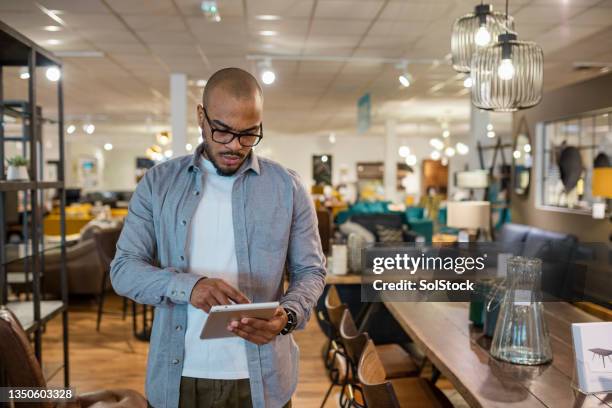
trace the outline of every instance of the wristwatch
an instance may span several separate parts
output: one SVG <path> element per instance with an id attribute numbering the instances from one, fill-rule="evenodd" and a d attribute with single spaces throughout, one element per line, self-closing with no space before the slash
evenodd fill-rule
<path id="1" fill-rule="evenodd" d="M 296 313 L 292 310 L 288 308 L 284 308 L 285 311 L 287 315 L 288 319 L 287 323 L 280 333 L 282 335 L 286 335 L 290 333 L 294 330 L 297 325 L 297 318 Z"/>

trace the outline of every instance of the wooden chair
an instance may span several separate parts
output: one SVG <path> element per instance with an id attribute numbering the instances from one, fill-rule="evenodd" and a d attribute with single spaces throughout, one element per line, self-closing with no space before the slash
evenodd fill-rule
<path id="1" fill-rule="evenodd" d="M 388 381 L 384 367 L 372 340 L 368 340 L 366 344 L 358 364 L 358 376 L 366 402 L 368 407 L 377 408 L 452 408 L 452 404 L 444 394 L 426 379 L 418 377 L 405 378 Z"/>
<path id="2" fill-rule="evenodd" d="M 376 350 L 381 360 L 386 373 L 387 378 L 399 378 L 419 375 L 421 368 L 414 360 L 411 355 L 398 344 L 384 344 L 376 346 Z M 369 337 L 367 333 L 362 333 L 358 330 L 349 310 L 344 311 L 339 330 L 343 345 L 346 351 L 347 356 L 354 369 L 353 373 L 355 377 L 358 364 Z"/>
<path id="3" fill-rule="evenodd" d="M 339 328 L 343 313 L 347 309 L 347 305 L 342 303 L 337 290 L 333 284 L 328 289 L 325 299 L 325 306 L 328 318 L 330 333 L 328 344 L 324 352 L 324 359 L 326 368 L 331 382 L 322 402 L 321 407 L 323 407 L 332 391 L 335 386 L 341 386 L 343 390 L 347 381 L 348 363 L 341 344 L 339 334 Z"/>
<path id="4" fill-rule="evenodd" d="M 6 307 L 0 305 L 0 369 L 3 373 L 1 386 L 14 388 L 35 387 L 46 388 L 46 384 L 41 367 L 35 356 L 26 334 L 14 314 Z M 147 408 L 146 399 L 136 391 L 127 389 L 117 389 L 115 390 L 102 390 L 77 396 L 75 401 L 61 405 L 51 402 L 21 403 L 16 405 L 26 408 L 85 408 L 89 407 L 102 408 L 120 408 L 124 407 L 139 408 Z"/>

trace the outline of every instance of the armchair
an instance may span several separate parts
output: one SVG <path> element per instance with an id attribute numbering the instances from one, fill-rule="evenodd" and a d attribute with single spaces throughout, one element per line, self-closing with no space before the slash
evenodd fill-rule
<path id="1" fill-rule="evenodd" d="M 39 363 L 34 356 L 34 352 L 23 329 L 13 313 L 3 305 L 0 309 L 0 372 L 3 382 L 0 386 L 22 387 L 46 387 L 46 383 Z M 29 407 L 56 408 L 62 407 L 71 408 L 121 408 L 125 407 L 140 408 L 147 408 L 147 403 L 144 397 L 136 391 L 127 389 L 115 389 L 98 391 L 77 396 L 75 401 L 65 404 L 57 404 L 52 402 L 40 403 L 25 403 L 19 406 Z"/>

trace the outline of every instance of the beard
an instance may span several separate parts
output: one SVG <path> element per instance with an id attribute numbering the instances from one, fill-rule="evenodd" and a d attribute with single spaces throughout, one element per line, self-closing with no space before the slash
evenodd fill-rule
<path id="1" fill-rule="evenodd" d="M 228 177 L 233 176 L 240 168 L 244 162 L 247 157 L 252 153 L 250 152 L 245 156 L 244 154 L 237 152 L 227 152 L 221 154 L 231 154 L 239 157 L 242 159 L 240 163 L 235 170 L 225 170 L 220 167 L 215 158 L 206 139 L 204 139 L 203 143 L 203 149 L 206 155 L 206 158 L 212 163 L 216 170 L 217 174 L 221 176 Z"/>

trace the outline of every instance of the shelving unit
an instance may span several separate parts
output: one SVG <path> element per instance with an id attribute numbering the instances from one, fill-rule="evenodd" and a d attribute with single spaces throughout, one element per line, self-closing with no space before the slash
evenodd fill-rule
<path id="1" fill-rule="evenodd" d="M 62 80 L 57 81 L 57 120 L 43 117 L 43 110 L 37 103 L 37 67 L 54 66 L 61 68 L 61 62 L 50 52 L 44 49 L 0 21 L 0 163 L 0 270 L 0 303 L 13 311 L 33 342 L 36 355 L 46 376 L 53 376 L 63 370 L 65 386 L 69 386 L 68 315 L 68 296 L 66 267 L 65 202 L 64 170 L 65 166 Z M 56 181 L 43 181 L 43 149 L 42 123 L 52 123 L 58 126 L 59 167 Z M 60 198 L 60 221 L 61 237 L 59 241 L 49 242 L 44 240 L 43 219 L 43 192 L 47 189 L 56 189 Z M 61 250 L 61 271 L 60 275 L 61 299 L 45 299 L 41 290 L 41 281 L 44 277 L 44 253 L 50 249 Z M 62 317 L 63 362 L 43 363 L 42 337 L 45 324 L 58 316 Z M 16 244 L 7 242 L 7 223 L 5 203 L 6 195 L 11 192 L 23 192 L 22 243 Z M 28 159 L 30 181 L 6 181 L 4 164 L 7 143 L 21 143 L 23 155 Z M 28 94 L 25 100 L 4 100 L 4 67 L 28 67 Z M 21 134 L 5 136 L 5 117 L 12 117 L 21 123 Z M 29 290 L 27 298 L 9 297 L 9 285 L 24 284 Z M 7 273 L 7 264 L 19 261 L 23 261 L 24 271 Z"/>

